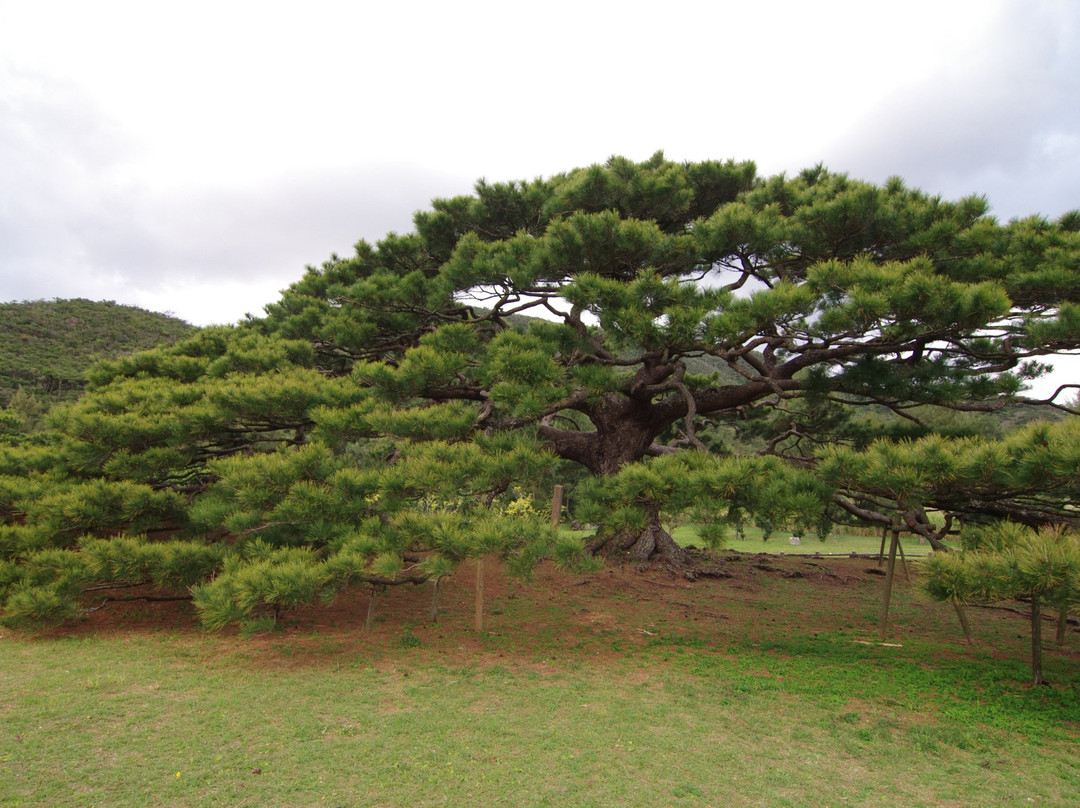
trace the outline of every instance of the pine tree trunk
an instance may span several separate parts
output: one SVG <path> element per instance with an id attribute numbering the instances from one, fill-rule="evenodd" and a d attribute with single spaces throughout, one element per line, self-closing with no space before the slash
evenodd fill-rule
<path id="1" fill-rule="evenodd" d="M 964 634 L 966 641 L 969 645 L 975 645 L 963 603 L 957 599 L 953 599 L 952 601 Z"/>
<path id="2" fill-rule="evenodd" d="M 1032 670 L 1032 686 L 1044 685 L 1042 670 L 1042 633 L 1041 604 L 1037 596 L 1031 599 L 1031 646 L 1032 656 L 1031 660 Z"/>
<path id="3" fill-rule="evenodd" d="M 677 544 L 668 532 L 661 525 L 658 514 L 653 514 L 647 527 L 640 531 L 625 531 L 600 538 L 592 543 L 589 548 L 592 552 L 614 557 L 620 556 L 638 563 L 659 562 L 673 572 L 692 579 L 694 575 L 692 562 L 686 550 Z"/>
<path id="4" fill-rule="evenodd" d="M 668 426 L 686 414 L 669 414 L 648 397 L 611 393 L 603 396 L 596 402 L 581 410 L 596 428 L 588 431 L 559 429 L 548 424 L 541 424 L 537 433 L 559 457 L 582 464 L 597 476 L 615 475 L 626 465 L 643 459 L 655 448 L 653 442 Z M 651 513 L 646 527 L 642 531 L 598 532 L 590 548 L 592 552 L 615 557 L 621 556 L 641 563 L 659 562 L 676 572 L 690 578 L 695 577 L 689 556 L 662 527 L 657 513 Z M 674 364 L 661 362 L 640 372 L 637 381 L 642 385 L 658 384 L 671 376 L 675 369 Z"/>
<path id="5" fill-rule="evenodd" d="M 611 392 L 580 411 L 588 417 L 594 428 L 586 431 L 561 429 L 548 424 L 541 424 L 538 430 L 539 437 L 561 458 L 579 463 L 598 476 L 613 475 L 626 464 L 638 461 L 647 456 L 656 437 L 677 418 L 661 413 L 651 400 L 634 398 Z"/>
<path id="6" fill-rule="evenodd" d="M 1058 612 L 1056 631 L 1056 645 L 1061 646 L 1065 646 L 1069 613 L 1067 608 L 1061 607 Z"/>

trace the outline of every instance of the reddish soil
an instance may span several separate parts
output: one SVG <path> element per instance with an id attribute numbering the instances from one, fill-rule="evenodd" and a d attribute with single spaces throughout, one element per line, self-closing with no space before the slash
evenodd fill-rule
<path id="1" fill-rule="evenodd" d="M 358 589 L 342 593 L 331 605 L 310 605 L 285 613 L 276 628 L 244 636 L 239 628 L 227 628 L 216 637 L 257 664 L 280 664 L 298 656 L 341 659 L 341 654 L 359 654 L 374 664 L 400 660 L 402 649 L 414 649 L 440 664 L 543 664 L 562 655 L 603 661 L 652 642 L 695 645 L 720 649 L 751 634 L 756 640 L 840 632 L 856 641 L 875 641 L 885 578 L 876 560 L 845 558 L 809 558 L 728 553 L 697 558 L 699 568 L 712 573 L 692 582 L 659 568 L 609 563 L 595 574 L 564 572 L 545 561 L 528 581 L 509 577 L 495 558 L 485 560 L 485 623 L 481 633 L 474 628 L 475 565 L 469 562 L 443 584 L 437 624 L 428 622 L 432 585 L 394 587 L 377 594 L 372 630 L 364 630 L 370 590 Z M 111 602 L 77 622 L 48 631 L 47 636 L 160 633 L 201 638 L 203 632 L 190 602 Z M 889 640 L 903 643 L 904 637 L 931 631 L 959 645 L 960 633 L 950 607 L 929 601 L 898 569 Z M 987 619 L 1013 621 L 1021 635 L 1025 629 L 1022 616 L 1003 612 Z"/>

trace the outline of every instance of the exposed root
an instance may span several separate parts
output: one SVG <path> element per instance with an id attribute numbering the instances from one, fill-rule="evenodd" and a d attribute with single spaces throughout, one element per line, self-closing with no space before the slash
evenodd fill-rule
<path id="1" fill-rule="evenodd" d="M 658 524 L 652 524 L 641 532 L 625 531 L 618 533 L 605 535 L 598 534 L 588 548 L 593 553 L 634 563 L 641 567 L 646 567 L 653 564 L 660 564 L 675 576 L 683 577 L 689 580 L 696 580 L 697 574 L 692 558 L 686 549 L 678 545 L 664 528 Z"/>

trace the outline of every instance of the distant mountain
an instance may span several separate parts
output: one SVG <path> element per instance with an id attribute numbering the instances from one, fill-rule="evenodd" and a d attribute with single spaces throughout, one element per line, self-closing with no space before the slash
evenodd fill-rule
<path id="1" fill-rule="evenodd" d="M 96 359 L 126 354 L 173 342 L 196 331 L 196 327 L 174 317 L 108 301 L 97 302 L 83 299 L 0 303 L 0 407 L 5 407 L 20 386 L 26 393 L 51 402 L 73 398 L 85 387 L 84 373 Z"/>

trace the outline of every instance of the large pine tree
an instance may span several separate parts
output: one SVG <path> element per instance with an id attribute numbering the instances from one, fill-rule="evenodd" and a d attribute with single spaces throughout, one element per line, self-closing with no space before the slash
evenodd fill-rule
<path id="1" fill-rule="evenodd" d="M 358 246 L 354 257 L 330 260 L 285 292 L 259 327 L 315 345 L 320 369 L 347 374 L 394 406 L 473 401 L 476 431 L 532 427 L 551 450 L 599 475 L 612 475 L 629 463 L 685 447 L 704 447 L 703 430 L 765 409 L 788 412 L 787 430 L 796 435 L 805 421 L 826 441 L 830 424 L 815 413 L 872 406 L 906 413 L 920 403 L 986 411 L 1023 399 L 1023 383 L 1045 371 L 1041 358 L 1080 345 L 1080 215 L 1070 214 L 1053 223 L 1038 217 L 1002 224 L 987 215 L 986 201 L 976 196 L 951 203 L 909 188 L 896 178 L 879 187 L 816 167 L 793 177 L 758 178 L 751 163 L 671 163 L 658 154 L 642 164 L 619 158 L 542 181 L 477 185 L 475 195 L 435 201 L 432 210 L 416 214 L 416 232 Z M 535 322 L 523 333 L 513 327 L 513 314 L 538 313 L 551 322 Z"/>
<path id="2" fill-rule="evenodd" d="M 757 438 L 766 453 L 803 438 L 827 443 L 851 411 L 900 412 L 931 404 L 978 411 L 1024 401 L 1023 383 L 1045 371 L 1040 359 L 1080 346 L 1080 214 L 998 223 L 979 197 L 949 203 L 891 181 L 879 187 L 816 167 L 794 177 L 760 178 L 750 162 L 672 163 L 659 154 L 641 164 L 622 159 L 530 182 L 478 183 L 472 195 L 434 201 L 409 234 L 394 235 L 311 269 L 260 317 L 230 329 L 208 329 L 173 346 L 102 363 L 90 373 L 88 394 L 52 415 L 53 431 L 0 450 L 0 591 L 10 615 L 68 615 L 89 580 L 194 588 L 207 622 L 220 623 L 330 594 L 340 586 L 440 580 L 461 560 L 494 550 L 523 568 L 544 549 L 572 560 L 582 549 L 543 535 L 537 519 L 503 520 L 560 462 L 583 469 L 597 480 L 587 491 L 600 530 L 591 546 L 684 567 L 687 560 L 663 528 L 664 516 L 695 509 L 700 517 L 822 520 L 829 493 L 819 482 L 782 464 L 718 460 L 726 427 L 769 411 L 777 433 Z"/>

